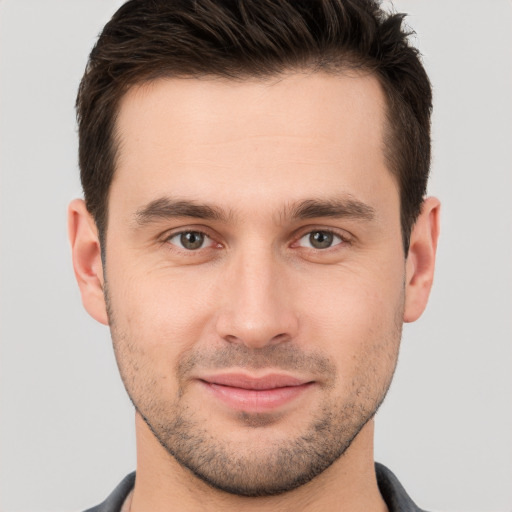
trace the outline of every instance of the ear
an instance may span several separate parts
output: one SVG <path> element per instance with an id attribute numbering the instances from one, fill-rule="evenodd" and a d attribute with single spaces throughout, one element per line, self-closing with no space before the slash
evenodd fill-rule
<path id="1" fill-rule="evenodd" d="M 438 199 L 431 197 L 423 201 L 421 212 L 411 232 L 410 245 L 406 263 L 406 272 L 404 322 L 412 322 L 417 320 L 421 315 L 426 307 L 433 281 L 436 252 L 439 233 L 440 203 Z"/>
<path id="2" fill-rule="evenodd" d="M 97 228 L 93 219 L 87 209 L 83 200 L 75 199 L 70 204 L 68 210 L 68 234 L 71 246 L 74 271 L 80 290 L 83 304 L 88 313 L 99 322 L 108 325 L 108 319 L 103 290 L 104 285 L 103 278 L 103 268 L 101 258 L 101 251 Z"/>

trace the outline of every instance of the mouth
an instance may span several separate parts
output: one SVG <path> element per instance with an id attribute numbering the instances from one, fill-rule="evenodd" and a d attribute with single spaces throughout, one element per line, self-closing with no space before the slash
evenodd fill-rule
<path id="1" fill-rule="evenodd" d="M 213 397 L 234 410 L 254 413 L 271 411 L 280 408 L 297 400 L 303 395 L 314 385 L 314 381 L 309 381 L 282 374 L 270 374 L 260 377 L 255 377 L 245 374 L 223 374 L 203 377 L 198 380 Z"/>

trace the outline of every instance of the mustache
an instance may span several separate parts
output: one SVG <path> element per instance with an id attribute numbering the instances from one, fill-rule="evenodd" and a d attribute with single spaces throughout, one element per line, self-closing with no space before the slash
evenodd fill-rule
<path id="1" fill-rule="evenodd" d="M 235 367 L 255 370 L 265 368 L 270 368 L 317 375 L 334 379 L 336 375 L 336 366 L 330 358 L 317 352 L 307 352 L 291 344 L 285 343 L 257 348 L 250 348 L 243 344 L 230 344 L 221 348 L 195 349 L 191 352 L 185 353 L 178 363 L 177 368 L 178 377 L 185 378 L 197 369 L 206 370 L 221 370 Z"/>

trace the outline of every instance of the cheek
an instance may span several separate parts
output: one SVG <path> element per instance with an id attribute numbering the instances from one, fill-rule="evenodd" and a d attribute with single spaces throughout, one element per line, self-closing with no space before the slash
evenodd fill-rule
<path id="1" fill-rule="evenodd" d="M 149 293 L 139 295 L 141 303 L 133 307 L 131 313 L 131 325 L 136 324 L 145 333 L 145 337 L 150 343 L 179 344 L 186 344 L 189 339 L 200 333 L 204 324 L 201 319 L 208 314 L 208 308 L 203 299 L 195 294 L 184 294 L 175 288 L 163 289 L 157 286 L 149 288 Z M 151 340 L 151 332 L 156 336 Z"/>
<path id="2" fill-rule="evenodd" d="M 399 269 L 394 273 L 382 273 L 385 279 L 381 278 L 378 273 L 361 273 L 340 271 L 336 274 L 331 274 L 330 279 L 320 286 L 321 279 L 311 280 L 308 287 L 311 293 L 301 301 L 308 305 L 303 314 L 303 323 L 306 329 L 305 337 L 323 344 L 322 349 L 333 356 L 340 366 L 340 371 L 356 374 L 358 364 L 364 365 L 366 359 L 372 356 L 372 365 L 387 369 L 394 365 L 400 339 L 403 310 L 403 273 Z"/>
<path id="3" fill-rule="evenodd" d="M 167 378 L 174 370 L 183 354 L 197 345 L 198 341 L 206 337 L 206 332 L 210 327 L 215 307 L 214 295 L 206 279 L 193 279 L 185 272 L 157 271 L 153 270 L 142 273 L 135 265 L 131 267 L 119 264 L 107 275 L 113 324 L 111 328 L 116 350 L 123 360 L 119 364 L 131 364 L 132 370 L 137 371 L 143 367 L 150 368 L 153 379 Z"/>

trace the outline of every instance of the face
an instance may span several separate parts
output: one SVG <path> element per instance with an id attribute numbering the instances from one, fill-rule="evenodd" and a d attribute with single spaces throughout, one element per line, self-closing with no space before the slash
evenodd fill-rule
<path id="1" fill-rule="evenodd" d="M 339 459 L 376 411 L 389 386 L 397 358 L 404 307 L 405 262 L 402 248 L 398 188 L 383 158 L 384 98 L 376 79 L 369 76 L 287 75 L 271 81 L 162 80 L 130 90 L 122 101 L 117 126 L 120 143 L 115 176 L 111 186 L 104 275 L 109 321 L 117 360 L 126 389 L 147 428 L 174 459 L 213 486 L 239 495 L 273 495 L 306 483 Z"/>

